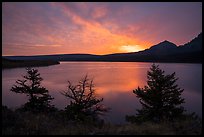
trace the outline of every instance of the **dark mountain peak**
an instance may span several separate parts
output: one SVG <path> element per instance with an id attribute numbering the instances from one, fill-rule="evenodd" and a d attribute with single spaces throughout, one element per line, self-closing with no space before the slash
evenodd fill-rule
<path id="1" fill-rule="evenodd" d="M 197 38 L 202 38 L 202 32 L 196 37 Z"/>
<path id="2" fill-rule="evenodd" d="M 173 47 L 177 46 L 173 43 L 166 40 L 162 41 L 164 42 L 160 42 L 160 43 L 156 45 L 169 46 L 175 46 Z"/>
<path id="3" fill-rule="evenodd" d="M 169 40 L 165 40 L 159 43 L 172 43 L 168 41 Z"/>
<path id="4" fill-rule="evenodd" d="M 196 50 L 194 51 L 199 50 L 201 51 L 202 49 L 202 31 L 200 34 L 189 42 L 183 45 L 179 46 L 180 47 L 184 50 L 187 51 L 193 51 Z"/>
<path id="5" fill-rule="evenodd" d="M 198 36 L 193 39 L 192 41 L 195 40 L 201 40 L 202 42 L 202 31 Z"/>
<path id="6" fill-rule="evenodd" d="M 175 51 L 177 48 L 177 46 L 173 43 L 166 40 L 165 40 L 161 42 L 156 45 L 154 45 L 148 49 L 147 48 L 146 53 L 150 54 L 161 55 L 168 54 Z"/>
<path id="7" fill-rule="evenodd" d="M 150 50 L 158 50 L 169 49 L 173 49 L 177 47 L 175 44 L 166 40 L 162 41 L 164 42 L 161 42 L 158 44 L 151 47 L 150 46 Z"/>
<path id="8" fill-rule="evenodd" d="M 198 37 L 202 37 L 202 31 L 198 36 Z"/>

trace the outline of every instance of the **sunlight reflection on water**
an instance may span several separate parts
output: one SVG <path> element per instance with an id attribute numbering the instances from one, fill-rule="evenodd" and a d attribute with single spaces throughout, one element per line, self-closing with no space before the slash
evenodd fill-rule
<path id="1" fill-rule="evenodd" d="M 70 102 L 59 92 L 66 90 L 68 79 L 74 83 L 78 82 L 81 78 L 88 74 L 89 78 L 93 78 L 95 85 L 97 95 L 104 98 L 104 104 L 112 109 L 111 111 L 104 116 L 106 120 L 116 123 L 121 123 L 125 122 L 125 115 L 130 114 L 134 114 L 137 112 L 135 110 L 141 107 L 138 100 L 131 91 L 139 86 L 142 87 L 146 85 L 147 75 L 147 71 L 150 67 L 152 63 L 126 62 L 61 62 L 61 64 L 52 66 L 44 67 L 37 67 L 43 79 L 42 85 L 46 87 L 50 92 L 51 95 L 55 98 L 52 103 L 58 108 L 62 109 Z M 166 74 L 176 72 L 176 77 L 178 77 L 178 86 L 184 89 L 183 96 L 186 100 L 186 102 L 184 105 L 188 111 L 196 112 L 200 116 L 202 116 L 202 65 L 200 64 L 169 63 L 158 63 L 161 69 L 165 70 Z M 27 97 L 25 95 L 21 95 L 10 92 L 9 90 L 17 79 L 22 79 L 22 77 L 26 72 L 24 68 L 18 68 L 14 69 L 10 69 L 2 70 L 2 104 L 13 108 L 18 107 L 23 104 L 27 101 Z"/>

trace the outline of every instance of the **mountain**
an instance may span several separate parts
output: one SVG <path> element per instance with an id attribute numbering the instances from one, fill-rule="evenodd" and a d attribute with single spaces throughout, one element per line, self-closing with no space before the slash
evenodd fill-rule
<path id="1" fill-rule="evenodd" d="M 148 52 L 154 54 L 169 54 L 170 52 L 174 52 L 177 48 L 177 46 L 173 43 L 166 40 L 162 42 L 149 48 L 147 51 Z"/>
<path id="2" fill-rule="evenodd" d="M 19 60 L 44 60 L 65 61 L 100 61 L 121 62 L 174 62 L 195 63 L 201 63 L 202 61 L 202 33 L 200 33 L 197 37 L 193 39 L 189 42 L 183 45 L 177 46 L 173 43 L 166 40 L 150 47 L 149 49 L 146 49 L 142 51 L 129 53 L 119 53 L 103 55 L 82 54 L 66 54 L 48 55 L 28 56 L 3 56 L 8 59 Z"/>
<path id="3" fill-rule="evenodd" d="M 111 61 L 131 61 L 154 62 L 181 62 L 188 63 L 186 62 L 193 63 L 201 63 L 202 61 L 202 34 L 201 32 L 198 36 L 189 42 L 183 45 L 179 46 L 177 46 L 173 43 L 166 40 L 150 47 L 149 49 L 146 49 L 142 51 L 131 53 L 121 53 L 105 55 L 103 58 L 104 61 L 110 60 Z"/>
<path id="4" fill-rule="evenodd" d="M 198 36 L 189 42 L 185 44 L 178 47 L 179 48 L 179 52 L 189 52 L 202 51 L 202 34 L 201 32 Z"/>
<path id="5" fill-rule="evenodd" d="M 183 45 L 178 46 L 177 50 L 172 53 L 173 59 L 175 59 L 179 60 L 183 62 L 190 62 L 201 63 L 202 61 L 202 33 L 200 33 L 200 34 L 189 42 Z"/>

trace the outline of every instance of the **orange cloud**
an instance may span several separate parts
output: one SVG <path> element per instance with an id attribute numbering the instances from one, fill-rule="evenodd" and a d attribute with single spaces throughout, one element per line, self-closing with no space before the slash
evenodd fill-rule
<path id="1" fill-rule="evenodd" d="M 151 3 L 88 3 L 83 2 L 77 3 L 71 3 L 9 3 L 3 4 L 2 15 L 2 43 L 3 55 L 20 55 L 51 54 L 55 53 L 60 54 L 78 53 L 105 54 L 127 52 L 133 52 L 145 49 L 164 40 L 175 42 L 175 44 L 183 44 L 191 40 L 192 37 L 196 36 L 202 27 L 201 14 L 202 9 L 199 4 L 194 3 L 194 7 L 192 4 L 182 4 L 177 7 L 177 3 L 170 4 L 158 3 L 157 4 Z M 186 11 L 191 11 L 191 16 L 185 16 Z M 174 8 L 174 10 L 168 10 Z"/>
<path id="2" fill-rule="evenodd" d="M 74 24 L 78 25 L 82 27 L 82 29 L 78 30 L 77 29 L 77 34 L 80 35 L 80 43 L 84 45 L 83 46 L 84 51 L 86 51 L 90 53 L 99 54 L 103 54 L 112 53 L 121 52 L 121 48 L 122 50 L 121 46 L 130 45 L 137 45 L 137 43 L 141 43 L 138 39 L 134 37 L 130 37 L 125 34 L 117 34 L 112 32 L 100 23 L 94 20 L 87 20 L 81 17 L 73 12 L 68 8 L 66 6 L 62 5 L 64 14 L 68 15 L 66 16 L 70 18 L 71 18 L 74 23 Z M 106 14 L 106 12 L 105 8 L 95 8 L 96 11 L 99 11 L 93 14 L 94 17 L 100 17 Z M 133 50 L 136 51 L 142 49 L 142 47 L 138 47 L 138 50 Z M 127 48 L 126 50 L 125 48 L 122 52 L 127 52 Z M 116 25 L 117 27 L 117 24 L 113 24 L 111 25 Z"/>
<path id="3" fill-rule="evenodd" d="M 108 10 L 104 7 L 94 7 L 92 14 L 92 17 L 95 19 L 103 17 L 107 14 Z"/>

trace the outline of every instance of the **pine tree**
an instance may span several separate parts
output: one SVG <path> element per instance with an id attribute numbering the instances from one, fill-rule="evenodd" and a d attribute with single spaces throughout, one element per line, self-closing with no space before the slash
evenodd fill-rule
<path id="1" fill-rule="evenodd" d="M 54 99 L 48 94 L 48 90 L 40 85 L 42 80 L 43 80 L 39 73 L 37 69 L 27 68 L 27 75 L 23 76 L 24 80 L 17 80 L 15 85 L 11 88 L 11 91 L 16 93 L 25 94 L 29 97 L 29 101 L 25 104 L 22 106 L 23 110 L 27 110 L 31 111 L 36 112 L 46 111 L 54 108 L 53 105 L 50 104 L 50 101 Z"/>
<path id="2" fill-rule="evenodd" d="M 175 118 L 177 118 L 183 114 L 184 110 L 185 109 L 181 106 L 180 106 L 183 102 L 184 104 L 184 100 L 181 96 L 183 89 L 180 89 L 176 83 L 177 79 L 179 78 L 175 78 L 175 72 L 169 75 L 165 75 L 163 70 L 160 69 L 158 65 L 153 64 L 149 71 L 147 73 L 147 86 L 143 86 L 145 87 L 143 88 L 138 87 L 137 89 L 133 90 L 133 93 L 137 95 L 135 96 L 138 97 L 140 102 L 142 106 L 142 109 L 137 109 L 137 113 L 135 118 L 135 116 L 126 116 L 126 120 L 129 121 L 140 121 L 151 120 L 155 121 L 166 120 L 172 120 Z"/>

